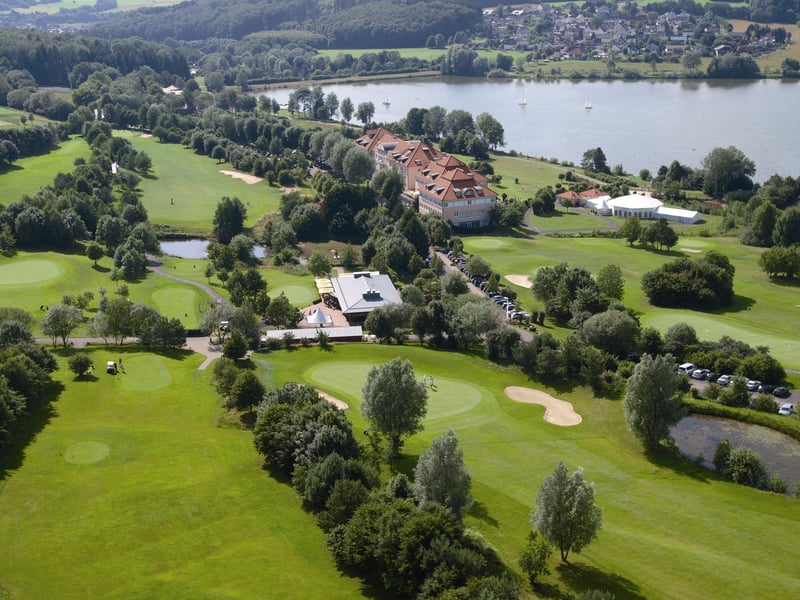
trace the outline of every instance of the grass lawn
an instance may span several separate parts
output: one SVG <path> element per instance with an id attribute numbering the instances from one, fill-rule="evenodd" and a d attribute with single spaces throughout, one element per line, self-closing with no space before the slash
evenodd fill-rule
<path id="1" fill-rule="evenodd" d="M 787 368 L 800 369 L 800 354 L 797 350 L 797 333 L 800 329 L 800 287 L 771 282 L 757 265 L 761 249 L 741 245 L 734 238 L 681 238 L 676 248 L 670 254 L 628 247 L 623 240 L 592 238 L 552 238 L 544 236 L 536 239 L 476 236 L 463 238 L 466 252 L 479 254 L 491 264 L 494 270 L 503 274 L 533 275 L 541 266 L 551 266 L 563 261 L 584 267 L 595 273 L 606 264 L 615 263 L 621 266 L 626 282 L 624 303 L 640 313 L 642 325 L 655 326 L 664 332 L 673 324 L 684 321 L 695 325 L 701 339 L 717 339 L 725 334 L 753 345 L 768 345 L 772 353 Z M 671 257 L 685 256 L 694 257 L 709 249 L 715 249 L 728 256 L 736 270 L 734 283 L 735 305 L 722 310 L 709 312 L 653 307 L 648 303 L 640 286 L 642 276 Z M 527 289 L 515 288 L 523 305 L 530 310 L 539 310 L 541 306 Z M 558 330 L 557 335 L 566 335 L 567 330 Z"/>
<path id="2" fill-rule="evenodd" d="M 143 179 L 140 185 L 143 203 L 148 211 L 150 221 L 155 224 L 169 225 L 178 229 L 210 236 L 216 206 L 223 196 L 238 197 L 247 209 L 246 226 L 252 227 L 260 217 L 267 213 L 277 210 L 282 192 L 280 188 L 268 186 L 266 182 L 250 184 L 221 173 L 220 170 L 232 170 L 232 166 L 197 154 L 178 144 L 162 144 L 152 137 L 147 138 L 130 132 L 114 132 L 117 136 L 129 138 L 136 149 L 147 153 L 153 161 L 152 177 Z"/>
<path id="3" fill-rule="evenodd" d="M 108 294 L 113 294 L 116 288 L 109 275 L 113 262 L 109 256 L 98 261 L 98 268 L 94 268 L 92 262 L 82 254 L 62 254 L 54 252 L 19 252 L 14 258 L 0 257 L 0 291 L 3 306 L 16 306 L 24 309 L 38 319 L 44 316 L 41 306 L 59 303 L 65 293 L 80 294 L 88 290 L 96 295 L 85 315 L 90 318 L 96 310 L 100 297 L 98 291 L 100 287 L 105 287 Z M 202 307 L 209 297 L 196 287 L 150 273 L 142 280 L 128 283 L 130 293 L 129 298 L 134 302 L 147 304 L 156 308 L 165 316 L 179 318 L 186 328 L 196 328 L 202 314 Z M 74 335 L 85 335 L 85 331 L 77 330 Z"/>
<path id="4" fill-rule="evenodd" d="M 472 356 L 408 346 L 345 345 L 326 352 L 313 348 L 268 354 L 273 382 L 304 381 L 347 401 L 356 432 L 367 426 L 359 410 L 362 389 L 369 368 L 398 356 L 411 360 L 418 375 L 434 375 L 438 391 L 430 392 L 425 431 L 408 440 L 399 468 L 410 475 L 419 453 L 449 426 L 457 433 L 472 475 L 475 503 L 466 520 L 495 545 L 506 563 L 514 568 L 529 528 L 529 516 L 538 486 L 562 458 L 571 470 L 582 465 L 588 480 L 596 483 L 598 504 L 604 508 L 604 526 L 597 540 L 580 555 L 573 555 L 571 567 L 558 567 L 555 558 L 553 575 L 544 579 L 548 597 L 589 588 L 609 589 L 619 598 L 728 598 L 734 588 L 741 597 L 758 597 L 768 590 L 772 597 L 790 596 L 800 583 L 794 552 L 770 552 L 769 548 L 791 547 L 800 531 L 796 500 L 717 481 L 713 474 L 681 459 L 663 457 L 649 461 L 625 428 L 620 402 L 592 398 L 582 389 L 547 390 L 554 395 L 571 401 L 584 420 L 580 426 L 564 428 L 544 423 L 542 407 L 513 403 L 502 392 L 507 385 L 533 386 L 525 377 Z"/>
<path id="5" fill-rule="evenodd" d="M 562 230 L 580 230 L 609 229 L 608 222 L 603 218 L 597 216 L 585 210 L 565 209 L 567 208 L 557 206 L 554 214 L 543 217 L 532 215 L 531 221 L 532 225 L 544 233 Z"/>
<path id="6" fill-rule="evenodd" d="M 94 380 L 75 381 L 65 368 L 56 375 L 66 387 L 43 426 L 24 449 L 4 455 L 0 475 L 0 582 L 18 598 L 277 598 L 360 598 L 362 582 L 340 575 L 335 567 L 313 516 L 304 512 L 291 487 L 276 480 L 263 470 L 249 431 L 221 428 L 214 423 L 220 414 L 218 401 L 207 381 L 209 373 L 196 371 L 203 357 L 182 352 L 167 357 L 128 350 L 97 348 L 92 353 L 96 367 L 122 356 L 128 373 L 110 376 L 97 369 Z"/>
<path id="7" fill-rule="evenodd" d="M 46 154 L 19 159 L 10 166 L 0 170 L 0 204 L 7 204 L 21 200 L 24 195 L 31 195 L 37 192 L 41 187 L 52 183 L 56 175 L 60 172 L 67 173 L 73 171 L 75 158 L 90 156 L 90 150 L 84 139 L 74 135 L 69 140 L 62 142 L 56 150 Z M 5 118 L 0 111 L 0 122 Z"/>
<path id="8" fill-rule="evenodd" d="M 63 9 L 74 9 L 83 6 L 91 7 L 96 5 L 94 0 L 60 0 L 50 3 L 36 2 L 29 7 L 16 9 L 19 13 L 31 13 L 35 12 L 53 14 L 58 12 Z M 119 11 L 158 6 L 166 6 L 178 3 L 178 0 L 118 0 L 117 3 Z"/>

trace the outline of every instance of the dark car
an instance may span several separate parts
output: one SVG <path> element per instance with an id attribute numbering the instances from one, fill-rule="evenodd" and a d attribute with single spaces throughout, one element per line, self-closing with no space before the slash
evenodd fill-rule
<path id="1" fill-rule="evenodd" d="M 775 388 L 772 392 L 774 396 L 782 398 L 786 398 L 791 395 L 791 391 L 787 388 L 783 386 L 780 386 Z"/>
<path id="2" fill-rule="evenodd" d="M 709 371 L 706 375 L 706 381 L 712 382 L 716 382 L 720 375 L 721 374 L 711 371 Z"/>
<path id="3" fill-rule="evenodd" d="M 759 393 L 764 393 L 768 394 L 773 393 L 774 390 L 776 386 L 769 384 L 761 384 L 758 389 Z"/>

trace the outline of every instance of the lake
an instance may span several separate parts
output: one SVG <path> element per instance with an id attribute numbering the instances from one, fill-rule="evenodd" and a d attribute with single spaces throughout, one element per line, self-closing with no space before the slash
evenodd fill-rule
<path id="1" fill-rule="evenodd" d="M 325 93 L 334 92 L 340 100 L 349 97 L 356 108 L 360 102 L 374 102 L 376 123 L 400 121 L 412 107 L 427 108 L 438 104 L 448 110 L 463 109 L 475 117 L 483 111 L 492 114 L 504 127 L 506 143 L 504 150 L 514 150 L 526 155 L 570 161 L 579 164 L 585 150 L 602 147 L 610 167 L 621 163 L 627 172 L 636 174 L 645 167 L 655 174 L 659 167 L 675 160 L 694 168 L 700 167 L 703 159 L 713 148 L 735 146 L 756 163 L 755 181 L 764 181 L 774 174 L 798 176 L 800 152 L 793 134 L 800 124 L 800 112 L 796 109 L 800 96 L 800 81 L 763 80 L 739 82 L 681 81 L 556 81 L 548 82 L 451 78 L 436 78 L 322 86 Z M 292 89 L 281 88 L 262 92 L 282 103 L 287 102 Z M 592 105 L 591 111 L 584 108 L 587 101 Z"/>
<path id="2" fill-rule="evenodd" d="M 765 427 L 731 420 L 698 415 L 685 417 L 672 429 L 671 433 L 679 450 L 685 455 L 693 460 L 702 454 L 704 467 L 713 468 L 712 461 L 718 445 L 723 439 L 728 439 L 732 446 L 748 447 L 759 455 L 770 474 L 779 474 L 789 485 L 791 490 L 800 480 L 800 443 L 786 435 Z"/>
<path id="3" fill-rule="evenodd" d="M 203 259 L 207 258 L 207 249 L 210 242 L 204 239 L 189 239 L 187 240 L 164 240 L 160 242 L 161 252 L 168 255 L 188 259 Z M 266 257 L 266 248 L 259 246 L 254 246 L 253 253 L 255 257 L 260 259 Z"/>

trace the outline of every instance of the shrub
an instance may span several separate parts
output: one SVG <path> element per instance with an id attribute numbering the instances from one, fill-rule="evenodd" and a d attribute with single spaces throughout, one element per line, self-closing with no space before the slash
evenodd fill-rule
<path id="1" fill-rule="evenodd" d="M 88 372 L 93 366 L 92 359 L 85 353 L 80 352 L 70 357 L 68 361 L 68 368 L 77 376 L 81 376 Z"/>

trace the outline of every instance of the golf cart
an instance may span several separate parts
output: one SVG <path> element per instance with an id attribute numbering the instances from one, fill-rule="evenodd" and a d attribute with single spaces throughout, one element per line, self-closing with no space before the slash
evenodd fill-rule
<path id="1" fill-rule="evenodd" d="M 117 372 L 117 366 L 115 362 L 113 361 L 107 361 L 106 370 L 107 373 L 112 374 L 116 374 Z"/>

